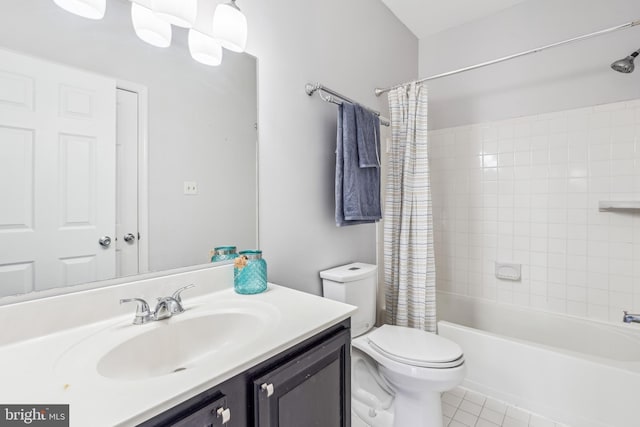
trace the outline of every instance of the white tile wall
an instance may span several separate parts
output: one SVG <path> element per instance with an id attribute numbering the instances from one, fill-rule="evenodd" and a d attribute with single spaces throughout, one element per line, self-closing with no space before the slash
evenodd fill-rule
<path id="1" fill-rule="evenodd" d="M 430 157 L 438 289 L 508 303 L 603 320 L 620 321 L 622 309 L 640 311 L 640 211 L 598 212 L 599 200 L 640 200 L 640 100 L 440 130 L 430 132 Z M 495 279 L 494 261 L 522 263 L 522 280 L 517 282 Z"/>

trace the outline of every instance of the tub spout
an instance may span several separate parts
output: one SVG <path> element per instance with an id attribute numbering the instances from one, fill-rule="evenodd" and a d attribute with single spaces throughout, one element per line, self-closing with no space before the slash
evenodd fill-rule
<path id="1" fill-rule="evenodd" d="M 640 314 L 630 314 L 626 311 L 623 311 L 624 315 L 623 316 L 623 322 L 628 323 L 632 323 L 632 322 L 636 323 L 640 323 Z"/>

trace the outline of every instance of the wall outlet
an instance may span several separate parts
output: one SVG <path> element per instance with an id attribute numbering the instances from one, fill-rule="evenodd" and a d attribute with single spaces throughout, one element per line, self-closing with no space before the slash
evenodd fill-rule
<path id="1" fill-rule="evenodd" d="M 184 181 L 184 195 L 197 195 L 198 193 L 198 187 L 197 182 L 193 181 Z"/>

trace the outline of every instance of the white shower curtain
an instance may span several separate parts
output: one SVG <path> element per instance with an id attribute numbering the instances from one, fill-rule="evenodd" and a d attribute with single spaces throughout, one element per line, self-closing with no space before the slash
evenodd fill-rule
<path id="1" fill-rule="evenodd" d="M 390 91 L 388 96 L 391 115 L 392 143 L 389 159 L 384 218 L 384 264 L 387 322 L 391 324 L 411 327 L 436 332 L 435 269 L 431 197 L 429 177 L 427 131 L 427 87 L 416 83 Z"/>

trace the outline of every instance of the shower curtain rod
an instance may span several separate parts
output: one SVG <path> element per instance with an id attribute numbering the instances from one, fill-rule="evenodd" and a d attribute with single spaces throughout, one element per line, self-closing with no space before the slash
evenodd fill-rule
<path id="1" fill-rule="evenodd" d="M 396 85 L 386 88 L 376 88 L 374 92 L 377 97 L 391 90 L 413 83 L 420 83 L 480 68 L 538 52 L 551 48 L 578 41 L 597 36 L 622 29 L 629 28 L 640 25 L 640 19 L 633 21 L 573 38 L 539 47 L 493 60 L 451 71 L 416 80 Z"/>
<path id="2" fill-rule="evenodd" d="M 339 105 L 344 101 L 354 104 L 357 103 L 349 98 L 319 83 L 313 84 L 309 83 L 305 85 L 305 92 L 310 96 L 317 92 L 322 100 L 326 102 L 330 102 Z M 390 126 L 390 121 L 386 118 L 381 116 L 380 112 L 371 109 L 367 107 L 363 107 L 380 117 L 380 125 Z M 330 95 L 323 96 L 322 92 L 328 93 Z"/>

